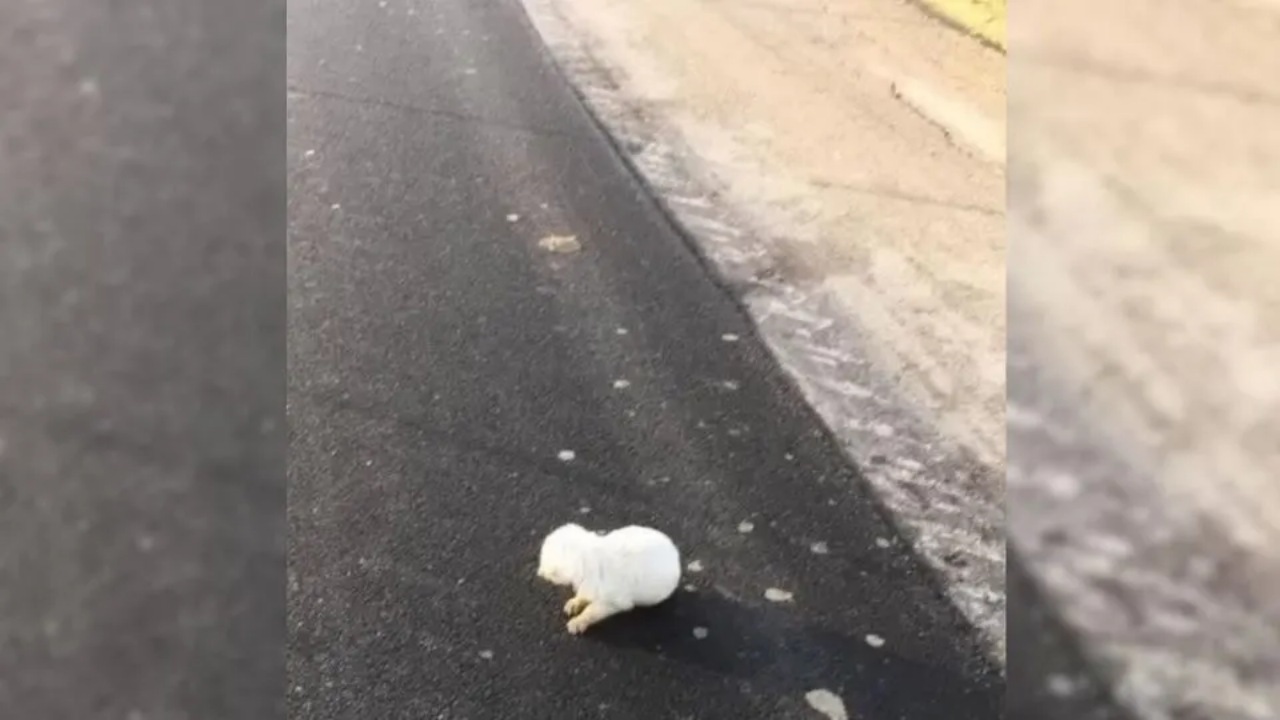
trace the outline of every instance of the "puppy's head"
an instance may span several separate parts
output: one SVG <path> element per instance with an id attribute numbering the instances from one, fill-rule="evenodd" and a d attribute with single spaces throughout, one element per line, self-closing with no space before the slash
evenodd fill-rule
<path id="1" fill-rule="evenodd" d="M 572 523 L 561 526 L 549 534 L 542 544 L 537 574 L 539 578 L 560 586 L 572 585 L 579 576 L 584 547 L 594 536 L 583 527 Z"/>

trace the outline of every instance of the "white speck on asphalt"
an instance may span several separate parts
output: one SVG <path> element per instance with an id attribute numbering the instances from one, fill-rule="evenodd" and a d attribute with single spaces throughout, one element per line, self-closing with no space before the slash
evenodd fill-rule
<path id="1" fill-rule="evenodd" d="M 1056 697 L 1066 697 L 1072 695 L 1075 690 L 1075 685 L 1069 677 L 1058 673 L 1054 673 L 1047 678 L 1046 685 L 1048 692 Z"/>
<path id="2" fill-rule="evenodd" d="M 726 389 L 731 391 L 735 391 L 739 390 L 741 386 L 739 382 L 734 380 L 726 380 L 721 383 L 722 387 Z"/>
<path id="3" fill-rule="evenodd" d="M 685 584 L 683 587 L 686 592 L 692 593 L 696 591 L 696 586 L 692 584 Z"/>
<path id="4" fill-rule="evenodd" d="M 564 462 L 568 462 L 572 461 L 576 458 L 576 454 L 574 451 L 565 449 L 567 450 L 561 450 L 557 455 L 558 459 Z"/>
<path id="5" fill-rule="evenodd" d="M 336 203 L 335 203 L 331 205 L 331 210 L 336 211 L 340 210 L 341 208 L 340 204 Z"/>
<path id="6" fill-rule="evenodd" d="M 624 327 L 618 327 L 615 331 L 617 335 L 621 336 L 625 336 L 629 333 L 628 329 Z"/>
<path id="7" fill-rule="evenodd" d="M 881 636 L 874 634 L 869 634 L 865 636 L 865 640 L 868 645 L 874 648 L 884 647 L 885 641 Z"/>
<path id="8" fill-rule="evenodd" d="M 700 560 L 694 560 L 687 564 L 687 569 L 691 572 L 697 573 L 702 571 L 704 567 Z"/>
<path id="9" fill-rule="evenodd" d="M 630 387 L 631 383 L 625 379 L 618 379 L 613 382 L 613 387 L 616 389 L 624 389 Z"/>
<path id="10" fill-rule="evenodd" d="M 386 8 L 388 4 L 386 0 L 381 0 L 378 4 L 380 8 Z"/>
<path id="11" fill-rule="evenodd" d="M 584 515 L 589 514 L 590 514 L 591 510 L 591 508 L 586 506 L 582 506 L 584 507 L 579 508 L 579 513 Z"/>
<path id="12" fill-rule="evenodd" d="M 829 548 L 826 542 L 819 541 L 810 544 L 810 551 L 815 554 L 824 555 L 829 554 Z"/>
<path id="13" fill-rule="evenodd" d="M 135 540 L 135 542 L 137 549 L 143 552 L 150 552 L 155 546 L 155 539 L 150 535 L 144 534 L 139 536 Z"/>
<path id="14" fill-rule="evenodd" d="M 477 70 L 474 68 L 467 68 L 463 71 L 465 75 L 473 75 L 477 74 Z"/>
<path id="15" fill-rule="evenodd" d="M 709 632 L 707 628 L 703 627 L 695 627 L 692 632 L 694 637 L 700 640 L 704 639 L 708 636 Z"/>
<path id="16" fill-rule="evenodd" d="M 486 660 L 492 660 L 494 656 L 493 651 L 489 650 L 482 650 L 478 653 L 480 658 Z"/>
<path id="17" fill-rule="evenodd" d="M 771 602 L 790 602 L 794 596 L 791 592 L 778 588 L 771 587 L 766 589 L 764 593 L 764 597 Z"/>
<path id="18" fill-rule="evenodd" d="M 517 213 L 511 213 L 506 216 L 506 220 L 511 223 L 514 223 L 518 221 L 520 217 Z"/>
<path id="19" fill-rule="evenodd" d="M 877 423 L 873 425 L 872 429 L 875 435 L 879 437 L 885 437 L 885 438 L 893 436 L 895 432 L 894 428 L 884 423 Z"/>
<path id="20" fill-rule="evenodd" d="M 315 156 L 317 150 L 309 149 L 304 152 L 304 158 L 311 158 Z"/>
<path id="21" fill-rule="evenodd" d="M 784 453 L 784 458 L 788 461 L 794 461 L 795 457 L 792 453 L 786 453 L 785 455 Z"/>
<path id="22" fill-rule="evenodd" d="M 754 523 L 750 521 L 741 521 L 738 526 L 738 532 L 743 533 L 751 533 L 754 529 Z"/>
<path id="23" fill-rule="evenodd" d="M 804 698 L 811 708 L 824 715 L 830 720 L 848 720 L 848 714 L 842 699 L 834 693 L 826 689 L 818 689 L 807 692 Z"/>
<path id="24" fill-rule="evenodd" d="M 891 544 L 889 540 L 880 536 L 875 539 L 875 545 L 880 548 L 883 549 L 889 548 Z"/>
<path id="25" fill-rule="evenodd" d="M 733 343 L 738 341 L 740 338 L 737 334 L 731 333 L 726 333 L 721 336 L 721 339 L 725 342 Z"/>

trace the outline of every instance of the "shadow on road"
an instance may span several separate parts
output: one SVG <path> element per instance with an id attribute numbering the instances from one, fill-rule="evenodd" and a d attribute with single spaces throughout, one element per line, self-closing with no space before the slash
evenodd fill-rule
<path id="1" fill-rule="evenodd" d="M 775 697 L 798 697 L 813 689 L 825 688 L 842 696 L 851 717 L 905 717 L 913 720 L 974 718 L 986 720 L 1003 716 L 1001 682 L 975 660 L 971 677 L 960 676 L 940 666 L 896 654 L 890 646 L 872 647 L 864 637 L 851 637 L 794 621 L 795 609 L 755 609 L 711 590 L 682 591 L 659 607 L 634 611 L 602 623 L 586 637 L 613 646 L 655 654 L 667 660 L 738 680 Z M 707 628 L 707 635 L 699 640 L 693 628 Z"/>

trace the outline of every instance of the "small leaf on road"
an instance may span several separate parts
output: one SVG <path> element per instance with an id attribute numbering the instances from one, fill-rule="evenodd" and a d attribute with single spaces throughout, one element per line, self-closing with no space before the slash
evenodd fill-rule
<path id="1" fill-rule="evenodd" d="M 574 235 L 549 235 L 539 240 L 538 244 L 540 248 L 546 251 L 561 254 L 568 254 L 575 253 L 581 250 L 581 244 Z"/>
<path id="2" fill-rule="evenodd" d="M 817 689 L 806 693 L 805 698 L 811 708 L 824 715 L 830 720 L 848 720 L 848 714 L 842 699 L 831 691 L 824 689 Z"/>

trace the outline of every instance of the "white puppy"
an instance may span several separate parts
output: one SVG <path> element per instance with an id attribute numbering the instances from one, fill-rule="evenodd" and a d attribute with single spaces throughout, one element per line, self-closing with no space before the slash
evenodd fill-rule
<path id="1" fill-rule="evenodd" d="M 607 617 L 639 607 L 656 605 L 671 597 L 680 582 L 681 564 L 679 552 L 672 540 L 662 532 L 646 527 L 630 526 L 604 534 L 597 534 L 575 524 L 568 524 L 555 529 L 543 542 L 537 574 L 541 578 L 559 586 L 572 586 L 576 595 L 565 604 L 564 612 L 571 618 L 567 626 L 569 633 L 578 634 Z"/>

